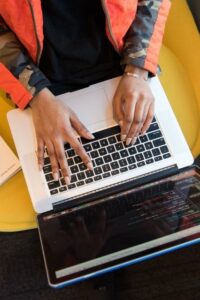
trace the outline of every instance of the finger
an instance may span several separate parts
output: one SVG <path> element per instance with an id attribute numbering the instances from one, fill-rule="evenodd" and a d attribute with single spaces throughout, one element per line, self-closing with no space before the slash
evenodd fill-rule
<path id="1" fill-rule="evenodd" d="M 46 140 L 48 141 L 45 141 L 48 152 L 48 154 L 50 159 L 52 170 L 53 177 L 55 181 L 58 181 L 59 179 L 59 168 L 56 156 L 56 154 L 53 144 L 50 140 Z"/>
<path id="2" fill-rule="evenodd" d="M 143 124 L 144 119 L 143 119 L 145 104 L 144 99 L 142 96 L 137 102 L 136 104 L 135 111 L 133 119 L 131 126 L 127 135 L 126 141 L 126 145 L 129 145 L 132 141 L 132 140 L 138 136 L 141 128 Z"/>
<path id="3" fill-rule="evenodd" d="M 149 127 L 153 119 L 155 109 L 154 106 L 154 102 L 150 104 L 146 118 L 144 123 L 141 129 L 141 133 L 142 135 L 145 134 L 145 133 Z"/>
<path id="4" fill-rule="evenodd" d="M 113 116 L 115 120 L 120 126 L 121 128 L 123 124 L 122 125 L 123 119 L 123 100 L 121 99 L 121 95 L 118 94 L 118 91 L 116 91 L 116 92 L 113 99 Z"/>
<path id="5" fill-rule="evenodd" d="M 137 92 L 134 92 L 129 95 L 127 95 L 125 100 L 124 107 L 124 113 L 123 124 L 121 133 L 121 137 L 122 141 L 123 141 L 128 138 L 131 138 L 127 136 L 130 130 L 134 117 L 136 104 L 139 96 Z"/>
<path id="6" fill-rule="evenodd" d="M 57 160 L 58 161 L 61 171 L 62 175 L 64 178 L 67 185 L 70 184 L 71 174 L 70 170 L 68 166 L 64 150 L 63 142 L 60 140 L 56 140 L 55 139 L 54 144 Z"/>
<path id="7" fill-rule="evenodd" d="M 92 162 L 90 158 L 83 147 L 80 143 L 76 137 L 72 132 L 72 130 L 67 130 L 66 136 L 66 140 L 68 140 L 68 141 L 78 156 L 80 156 L 83 162 L 87 167 L 88 169 L 93 170 L 93 167 Z"/>
<path id="8" fill-rule="evenodd" d="M 95 138 L 93 134 L 91 133 L 90 132 L 85 126 L 78 118 L 75 113 L 73 113 L 70 120 L 71 120 L 71 123 L 74 129 L 76 130 L 79 135 L 87 139 L 93 139 Z"/>
<path id="9" fill-rule="evenodd" d="M 37 138 L 37 157 L 39 169 L 41 171 L 44 165 L 44 143 L 42 139 L 38 137 Z"/>

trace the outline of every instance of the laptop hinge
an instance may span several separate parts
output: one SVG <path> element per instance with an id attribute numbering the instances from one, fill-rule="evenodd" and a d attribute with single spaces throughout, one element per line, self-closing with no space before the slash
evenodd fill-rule
<path id="1" fill-rule="evenodd" d="M 87 193 L 70 198 L 59 201 L 55 203 L 53 203 L 53 211 L 56 212 L 62 211 L 62 210 L 71 208 L 86 203 L 112 195 L 127 190 L 146 184 L 150 182 L 162 179 L 168 176 L 170 176 L 178 173 L 179 171 L 177 165 L 173 165 L 168 167 L 158 170 L 160 171 L 154 171 L 144 176 L 144 175 L 140 176 L 118 183 Z"/>

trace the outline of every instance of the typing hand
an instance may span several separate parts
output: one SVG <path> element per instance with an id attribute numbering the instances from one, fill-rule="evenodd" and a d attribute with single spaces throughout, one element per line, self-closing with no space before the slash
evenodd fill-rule
<path id="1" fill-rule="evenodd" d="M 70 184 L 70 172 L 65 155 L 64 148 L 64 143 L 68 142 L 75 151 L 77 155 L 79 155 L 88 169 L 92 169 L 92 164 L 91 160 L 78 140 L 74 131 L 74 130 L 81 136 L 87 139 L 93 139 L 93 136 L 80 121 L 76 115 L 71 109 L 55 99 L 55 97 L 46 87 L 32 99 L 31 103 L 33 120 L 35 127 L 38 147 L 37 152 L 38 162 L 40 170 L 42 169 L 44 157 L 44 149 L 46 145 L 50 159 L 54 180 L 58 180 L 59 176 L 59 167 L 67 184 Z"/>
<path id="2" fill-rule="evenodd" d="M 145 76 L 147 76 L 147 72 L 141 69 L 135 68 L 128 65 L 125 71 L 137 74 L 138 78 L 137 78 L 124 74 L 121 79 L 118 86 L 114 96 L 113 102 L 113 106 L 114 116 L 116 120 L 120 125 L 121 129 L 121 137 L 122 141 L 125 141 L 128 146 L 130 143 L 134 144 L 139 134 L 144 134 L 148 128 L 153 118 L 154 112 L 154 99 L 151 91 L 148 84 L 144 79 Z"/>

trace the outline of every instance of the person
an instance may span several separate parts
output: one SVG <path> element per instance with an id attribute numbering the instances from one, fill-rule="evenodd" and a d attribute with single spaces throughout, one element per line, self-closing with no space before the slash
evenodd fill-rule
<path id="1" fill-rule="evenodd" d="M 113 99 L 113 114 L 121 129 L 121 138 L 127 145 L 135 143 L 137 136 L 145 133 L 151 123 L 154 112 L 154 99 L 148 84 L 147 77 L 155 75 L 157 71 L 158 57 L 163 35 L 164 28 L 170 6 L 170 0 L 95 0 L 76 0 L 72 1 L 40 0 L 10 0 L 0 2 L 0 87 L 20 109 L 24 109 L 29 105 L 32 109 L 32 113 L 36 134 L 38 147 L 37 152 L 39 167 L 42 171 L 44 156 L 44 150 L 46 145 L 50 159 L 54 179 L 58 180 L 60 168 L 67 185 L 70 181 L 70 172 L 64 152 L 64 142 L 69 142 L 89 170 L 93 168 L 91 160 L 78 140 L 74 130 L 81 136 L 91 140 L 93 136 L 77 117 L 76 113 L 67 106 L 56 100 L 55 95 L 83 88 L 91 84 L 117 76 L 122 75 Z"/>

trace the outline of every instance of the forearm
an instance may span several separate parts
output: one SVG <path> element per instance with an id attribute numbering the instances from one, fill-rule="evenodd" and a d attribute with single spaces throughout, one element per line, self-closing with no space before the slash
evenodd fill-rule
<path id="1" fill-rule="evenodd" d="M 139 0 L 137 13 L 135 18 L 124 39 L 125 41 L 124 47 L 122 53 L 122 59 L 121 61 L 122 65 L 132 65 L 141 69 L 144 69 L 148 71 L 153 74 L 156 74 L 159 54 L 163 36 L 165 24 L 169 10 L 170 6 L 169 0 L 149 0 L 143 1 Z"/>
<path id="2" fill-rule="evenodd" d="M 25 50 L 16 37 L 14 33 L 9 30 L 5 24 L 0 23 L 0 71 L 1 75 L 0 82 L 0 87 L 8 94 L 15 104 L 22 108 L 26 107 L 32 97 L 44 88 L 50 85 L 49 81 L 45 76 L 39 69 L 32 61 L 27 54 Z M 16 89 L 21 96 L 16 98 L 16 93 L 12 89 Z"/>

